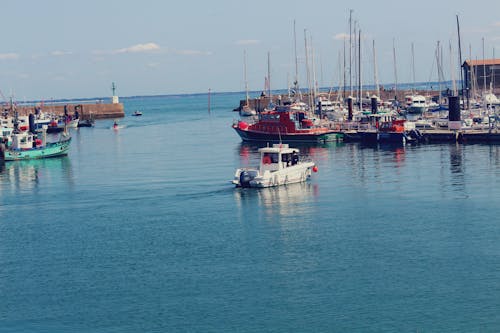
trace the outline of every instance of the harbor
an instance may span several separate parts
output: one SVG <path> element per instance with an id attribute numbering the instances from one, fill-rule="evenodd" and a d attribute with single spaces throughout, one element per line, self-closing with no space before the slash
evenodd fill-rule
<path id="1" fill-rule="evenodd" d="M 101 327 L 141 327 L 140 331 L 175 331 L 180 327 L 190 331 L 233 331 L 227 327 L 278 327 L 292 332 L 303 324 L 321 330 L 315 323 L 322 321 L 343 331 L 367 331 L 395 327 L 394 331 L 472 330 L 481 322 L 497 323 L 488 321 L 500 306 L 494 253 L 500 251 L 498 216 L 500 144 L 448 144 L 388 145 L 339 142 L 299 145 L 300 155 L 315 162 L 319 169 L 309 181 L 269 188 L 236 188 L 230 182 L 236 168 L 258 166 L 264 144 L 244 143 L 229 126 L 235 114 L 230 111 L 241 94 L 213 94 L 211 114 L 206 111 L 206 93 L 181 99 L 177 97 L 121 98 L 126 110 L 142 109 L 142 117 L 127 116 L 119 121 L 125 128 L 113 131 L 111 119 L 96 120 L 95 127 L 69 130 L 73 140 L 67 157 L 11 162 L 0 165 L 0 224 L 3 282 L 1 289 L 2 326 L 17 331 L 40 331 L 40 327 L 50 327 L 50 331 L 101 331 Z M 40 320 L 18 323 L 26 314 L 36 315 Z M 430 322 L 406 319 L 428 317 Z M 56 316 L 61 318 L 56 325 L 50 320 Z"/>
<path id="2" fill-rule="evenodd" d="M 122 2 L 89 0 L 84 2 L 5 2 L 4 7 L 4 47 L 0 54 L 0 225 L 0 333 L 207 332 L 393 333 L 408 332 L 500 332 L 500 206 L 500 59 L 498 55 L 500 3 L 446 3 L 424 0 L 416 4 L 388 1 L 341 4 L 329 1 L 196 2 Z M 466 26 L 460 31 L 459 12 Z"/>

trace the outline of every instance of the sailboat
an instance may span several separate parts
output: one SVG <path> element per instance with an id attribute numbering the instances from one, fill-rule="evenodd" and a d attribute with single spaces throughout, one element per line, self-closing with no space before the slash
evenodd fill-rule
<path id="1" fill-rule="evenodd" d="M 244 51 L 244 74 L 245 86 L 246 96 L 245 105 L 242 106 L 240 110 L 240 116 L 253 116 L 257 114 L 256 110 L 249 106 L 249 100 L 248 85 L 247 76 L 246 55 L 246 51 Z"/>

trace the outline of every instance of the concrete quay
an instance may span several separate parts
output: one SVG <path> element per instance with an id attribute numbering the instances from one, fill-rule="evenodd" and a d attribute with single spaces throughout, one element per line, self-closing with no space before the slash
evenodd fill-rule
<path id="1" fill-rule="evenodd" d="M 98 119 L 121 118 L 125 116 L 123 103 L 66 103 L 68 104 L 47 105 L 47 104 L 40 108 L 43 113 L 60 116 L 64 115 L 66 110 L 69 115 L 74 115 L 75 111 L 78 111 L 79 118 L 83 120 L 90 119 Z M 20 115 L 24 115 L 35 114 L 35 108 L 38 106 L 17 106 L 16 109 Z"/>

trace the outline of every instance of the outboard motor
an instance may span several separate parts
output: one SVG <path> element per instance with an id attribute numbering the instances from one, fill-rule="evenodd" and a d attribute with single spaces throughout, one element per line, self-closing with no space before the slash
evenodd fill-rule
<path id="1" fill-rule="evenodd" d="M 242 171 L 239 178 L 240 186 L 245 188 L 246 187 L 250 187 L 250 182 L 252 179 L 252 178 L 248 171 Z"/>

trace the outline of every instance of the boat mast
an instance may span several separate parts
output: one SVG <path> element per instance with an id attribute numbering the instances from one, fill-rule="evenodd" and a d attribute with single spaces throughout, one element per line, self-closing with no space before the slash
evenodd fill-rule
<path id="1" fill-rule="evenodd" d="M 463 101 L 465 97 L 464 92 L 464 83 L 463 76 L 462 63 L 461 44 L 460 30 L 459 19 L 458 15 L 456 15 L 457 29 L 458 40 L 459 58 L 460 77 L 461 83 L 462 101 Z M 469 107 L 469 100 L 467 95 L 467 110 Z"/>
<path id="2" fill-rule="evenodd" d="M 412 78 L 413 82 L 412 89 L 412 95 L 415 95 L 416 88 L 415 69 L 415 63 L 414 48 L 414 44 L 412 41 L 411 45 L 412 61 Z"/>
<path id="3" fill-rule="evenodd" d="M 395 40 L 393 37 L 393 56 L 394 70 L 395 86 L 394 84 L 395 98 L 396 103 L 397 101 L 397 93 L 398 83 L 397 68 L 396 57 L 395 44 Z"/>
<path id="4" fill-rule="evenodd" d="M 249 96 L 248 89 L 247 72 L 246 54 L 246 50 L 244 50 L 244 78 L 245 82 L 246 100 L 246 106 L 250 105 L 249 104 Z"/>
<path id="5" fill-rule="evenodd" d="M 343 92 L 342 90 L 343 103 L 345 100 L 346 84 L 346 39 L 344 36 L 343 53 Z"/>
<path id="6" fill-rule="evenodd" d="M 485 56 L 485 41 L 483 36 L 482 41 L 482 46 L 483 64 L 483 94 L 482 92 L 483 96 L 486 92 L 486 73 Z"/>
<path id="7" fill-rule="evenodd" d="M 318 84 L 318 80 L 316 76 L 316 69 L 315 56 L 313 44 L 312 36 L 308 36 L 310 37 L 311 52 L 311 56 L 312 76 L 312 81 L 313 93 L 312 100 L 313 104 L 315 103 L 319 90 Z"/>
<path id="8" fill-rule="evenodd" d="M 440 50 L 440 41 L 437 41 L 436 52 L 436 58 L 438 77 L 438 88 L 439 92 L 438 103 L 441 104 L 441 103 L 442 95 L 441 97 L 442 91 L 442 78 L 443 80 L 442 73 L 442 68 Z"/>
<path id="9" fill-rule="evenodd" d="M 358 80 L 359 90 L 359 108 L 362 112 L 363 108 L 362 101 L 362 80 L 361 61 L 361 29 L 359 29 L 358 48 L 358 74 L 359 82 Z"/>
<path id="10" fill-rule="evenodd" d="M 349 76 L 350 92 L 350 96 L 354 95 L 353 94 L 352 75 L 352 15 L 353 11 L 354 10 L 350 9 L 349 13 Z"/>
<path id="11" fill-rule="evenodd" d="M 312 95 L 311 82 L 311 78 L 309 64 L 309 53 L 307 41 L 307 31 L 308 30 L 304 29 L 304 36 L 305 50 L 306 70 L 307 75 L 308 95 L 308 103 L 310 108 L 313 108 L 313 104 L 311 100 Z"/>
<path id="12" fill-rule="evenodd" d="M 300 96 L 298 82 L 298 60 L 297 47 L 296 28 L 296 22 L 294 19 L 293 23 L 294 43 L 295 63 L 295 75 L 294 88 L 295 94 L 299 94 L 299 98 Z"/>
<path id="13" fill-rule="evenodd" d="M 272 104 L 272 100 L 271 85 L 271 77 L 270 56 L 270 52 L 269 50 L 267 54 L 268 62 L 268 87 L 269 99 L 269 103 Z"/>
<path id="14" fill-rule="evenodd" d="M 379 97 L 380 95 L 380 90 L 378 80 L 377 60 L 376 55 L 375 40 L 373 40 L 373 50 L 374 68 L 374 80 L 376 91 L 376 96 Z"/>
<path id="15" fill-rule="evenodd" d="M 451 39 L 449 43 L 450 59 L 450 68 L 452 83 L 454 97 L 455 96 L 459 93 L 458 92 L 455 78 L 455 74 L 453 62 L 453 57 L 452 50 Z"/>

